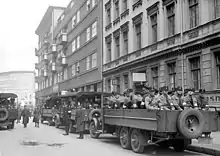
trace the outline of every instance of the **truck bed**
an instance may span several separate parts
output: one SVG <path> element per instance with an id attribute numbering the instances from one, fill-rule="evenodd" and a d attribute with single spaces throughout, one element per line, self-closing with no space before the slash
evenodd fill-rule
<path id="1" fill-rule="evenodd" d="M 164 110 L 158 110 L 136 109 L 105 109 L 107 108 L 103 109 L 103 120 L 104 124 L 110 125 L 121 126 L 136 128 L 150 131 L 165 132 L 173 133 L 177 132 L 177 121 L 178 117 L 181 112 L 182 111 Z M 220 121 L 219 117 L 218 112 L 212 111 L 204 111 L 200 110 L 204 116 L 205 123 L 203 132 L 210 132 L 219 131 L 220 129 Z"/>

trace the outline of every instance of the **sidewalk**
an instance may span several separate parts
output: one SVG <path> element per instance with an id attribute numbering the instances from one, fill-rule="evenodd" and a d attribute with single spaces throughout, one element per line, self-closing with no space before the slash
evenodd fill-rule
<path id="1" fill-rule="evenodd" d="M 212 143 L 211 144 L 199 143 L 198 144 L 198 140 L 194 140 L 192 141 L 192 145 L 189 146 L 188 149 L 189 150 L 197 152 L 205 153 L 206 154 L 210 154 L 216 156 L 220 156 L 220 132 L 213 132 L 211 135 L 211 136 L 213 139 Z"/>

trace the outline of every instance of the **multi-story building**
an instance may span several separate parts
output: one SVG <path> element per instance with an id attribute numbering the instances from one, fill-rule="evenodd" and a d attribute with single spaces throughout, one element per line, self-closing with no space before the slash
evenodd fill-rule
<path id="1" fill-rule="evenodd" d="M 54 42 L 57 46 L 57 53 L 56 62 L 62 66 L 58 69 L 54 79 L 59 83 L 59 90 L 61 91 L 65 90 L 66 91 L 73 89 L 73 88 L 78 91 L 101 91 L 102 85 L 101 86 L 102 79 L 101 75 L 102 61 L 102 44 L 102 0 L 72 0 L 67 7 L 61 16 L 64 19 L 59 23 L 54 31 Z"/>
<path id="2" fill-rule="evenodd" d="M 39 69 L 39 75 L 35 76 L 39 87 L 37 93 L 37 97 L 46 97 L 56 93 L 60 93 L 63 91 L 68 91 L 74 89 L 78 91 L 101 91 L 102 87 L 102 48 L 102 0 L 72 0 L 65 9 L 61 8 L 50 7 L 47 11 L 38 28 L 35 34 L 39 35 L 39 47 L 36 51 L 36 55 L 39 56 L 39 63 L 36 64 L 36 68 Z M 54 13 L 59 10 L 59 15 Z"/>
<path id="3" fill-rule="evenodd" d="M 146 80 L 150 86 L 157 88 L 166 85 L 172 88 L 178 86 L 189 87 L 193 87 L 197 90 L 204 87 L 210 94 L 210 99 L 215 102 L 220 101 L 220 96 L 210 93 L 217 93 L 220 89 L 220 47 L 219 43 L 220 27 L 220 0 L 149 0 L 145 1 L 141 0 L 103 0 L 103 40 L 104 44 L 103 65 L 104 91 L 110 91 L 114 90 L 121 93 L 124 89 L 129 88 L 137 89 L 140 82 Z"/>
<path id="4" fill-rule="evenodd" d="M 36 102 L 39 103 L 39 100 L 43 97 L 48 96 L 52 94 L 57 94 L 58 92 L 58 86 L 55 82 L 54 77 L 55 65 L 54 56 L 54 52 L 56 52 L 56 46 L 53 42 L 53 31 L 55 27 L 56 27 L 58 23 L 58 19 L 63 12 L 65 8 L 60 7 L 56 7 L 50 6 L 47 10 L 44 16 L 35 32 L 36 35 L 38 35 L 38 48 L 35 49 L 35 56 L 39 57 L 38 58 L 38 62 L 35 65 L 36 72 L 35 79 L 36 86 L 37 88 L 35 96 L 36 96 Z"/>

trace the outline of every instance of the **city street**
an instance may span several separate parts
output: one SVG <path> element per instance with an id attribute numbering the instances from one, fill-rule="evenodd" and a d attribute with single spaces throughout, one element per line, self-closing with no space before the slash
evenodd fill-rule
<path id="1" fill-rule="evenodd" d="M 100 139 L 96 140 L 89 138 L 89 135 L 85 136 L 85 140 L 80 140 L 76 139 L 77 134 L 71 134 L 68 136 L 63 136 L 63 129 L 57 129 L 54 127 L 50 127 L 47 125 L 40 125 L 40 128 L 35 128 L 31 122 L 26 129 L 20 124 L 16 125 L 14 130 L 9 131 L 7 130 L 0 130 L 0 137 L 1 138 L 0 145 L 0 156 L 35 156 L 39 155 L 42 156 L 47 156 L 51 155 L 52 156 L 73 155 L 88 156 L 88 155 L 93 156 L 104 156 L 102 155 L 109 156 L 131 156 L 138 155 L 129 150 L 125 150 L 121 148 L 118 141 L 113 137 L 109 135 L 101 135 Z M 192 156 L 202 155 L 204 154 L 195 153 L 187 151 L 182 153 L 177 153 L 170 149 L 161 149 L 156 146 L 148 147 L 143 155 L 148 156 L 154 155 L 161 156 L 176 156 L 177 154 L 180 156 L 187 156 L 185 155 Z"/>

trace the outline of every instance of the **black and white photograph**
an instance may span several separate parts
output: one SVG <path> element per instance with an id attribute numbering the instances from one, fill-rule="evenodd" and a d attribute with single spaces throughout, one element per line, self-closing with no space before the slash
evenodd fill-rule
<path id="1" fill-rule="evenodd" d="M 220 0 L 37 0 L 2 0 L 0 4 L 1 8 L 0 39 L 0 156 L 133 156 L 220 156 Z"/>

